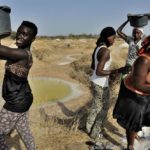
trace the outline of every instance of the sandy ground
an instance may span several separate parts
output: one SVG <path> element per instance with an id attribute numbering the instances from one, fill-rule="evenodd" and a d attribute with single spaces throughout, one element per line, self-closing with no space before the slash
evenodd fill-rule
<path id="1" fill-rule="evenodd" d="M 32 50 L 34 58 L 34 63 L 32 68 L 30 72 L 30 77 L 53 77 L 61 79 L 73 84 L 72 85 L 73 91 L 73 96 L 68 99 L 63 101 L 59 100 L 51 105 L 49 104 L 43 105 L 40 107 L 32 106 L 30 110 L 30 119 L 31 129 L 36 142 L 37 150 L 89 150 L 88 146 L 86 142 L 91 140 L 85 131 L 85 123 L 92 96 L 90 88 L 89 80 L 90 70 L 91 54 L 95 46 L 96 39 L 56 39 L 50 40 L 52 39 L 37 39 L 32 46 Z M 103 141 L 98 141 L 99 145 L 104 144 L 106 149 L 120 150 L 124 148 L 126 144 L 125 135 L 124 131 L 116 122 L 112 117 L 112 113 L 116 100 L 119 88 L 119 74 L 111 83 L 111 91 L 110 108 L 108 114 L 107 120 L 105 124 L 104 135 Z M 126 45 L 122 45 L 124 41 L 117 40 L 116 44 L 111 48 L 111 52 L 113 59 L 113 63 L 112 67 L 116 68 L 124 65 L 127 51 Z M 7 138 L 10 148 L 11 149 L 20 150 L 24 150 L 25 148 L 15 131 Z M 6 45 L 11 45 L 12 40 L 6 39 L 1 42 Z M 2 60 L 0 63 L 0 67 L 3 68 L 4 63 Z M 0 76 L 2 78 L 4 70 L 2 68 Z"/>

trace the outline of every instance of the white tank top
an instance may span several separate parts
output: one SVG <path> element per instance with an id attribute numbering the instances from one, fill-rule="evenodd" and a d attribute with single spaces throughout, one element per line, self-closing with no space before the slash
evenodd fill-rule
<path id="1" fill-rule="evenodd" d="M 108 48 L 104 45 L 101 46 L 96 49 L 94 58 L 95 64 L 95 70 L 94 68 L 93 73 L 91 77 L 91 81 L 98 85 L 102 87 L 108 87 L 109 86 L 109 82 L 108 84 L 109 80 L 109 75 L 107 76 L 97 76 L 96 73 L 96 69 L 98 64 L 97 55 L 99 51 L 102 47 L 104 47 Z M 106 63 L 104 66 L 104 70 L 109 70 L 110 69 L 111 59 L 111 57 Z"/>

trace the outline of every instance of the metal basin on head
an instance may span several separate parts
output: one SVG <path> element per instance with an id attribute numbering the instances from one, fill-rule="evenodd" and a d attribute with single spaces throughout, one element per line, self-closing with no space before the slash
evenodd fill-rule
<path id="1" fill-rule="evenodd" d="M 128 16 L 127 16 L 130 22 L 130 25 L 134 27 L 142 27 L 147 25 L 148 23 L 149 17 L 147 13 L 147 15 L 145 14 L 134 14 L 136 15 L 132 14 L 128 14 Z"/>

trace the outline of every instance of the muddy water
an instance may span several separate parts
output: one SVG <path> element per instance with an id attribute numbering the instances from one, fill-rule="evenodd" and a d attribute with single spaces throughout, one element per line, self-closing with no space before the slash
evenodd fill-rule
<path id="1" fill-rule="evenodd" d="M 62 99 L 67 96 L 70 95 L 71 91 L 71 89 L 69 85 L 64 81 L 60 79 L 52 78 L 31 78 L 30 80 L 29 78 L 29 82 L 34 96 L 34 100 L 33 104 L 39 105 L 52 102 Z"/>

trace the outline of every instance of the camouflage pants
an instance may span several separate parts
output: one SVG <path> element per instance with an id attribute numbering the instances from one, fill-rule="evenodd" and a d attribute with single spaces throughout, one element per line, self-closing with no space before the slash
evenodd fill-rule
<path id="1" fill-rule="evenodd" d="M 7 144 L 5 140 L 5 136 L 10 133 L 11 130 L 16 129 L 24 143 L 27 149 L 28 150 L 35 150 L 35 147 L 34 140 L 31 134 L 29 126 L 28 118 L 28 114 L 27 112 L 23 113 L 17 113 L 9 111 L 3 108 L 2 109 L 0 112 L 0 150 L 8 150 L 8 148 Z"/>
<path id="2" fill-rule="evenodd" d="M 104 122 L 106 119 L 109 106 L 109 89 L 110 88 L 106 87 L 103 88 L 98 85 L 97 85 L 92 82 L 91 84 L 93 92 L 92 106 L 91 107 L 89 111 L 88 118 L 87 116 L 86 129 L 87 131 L 90 136 L 95 139 L 96 138 L 100 135 L 102 128 L 102 126 Z"/>

